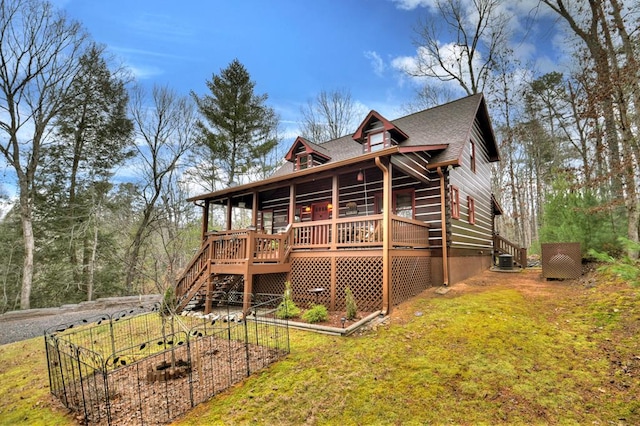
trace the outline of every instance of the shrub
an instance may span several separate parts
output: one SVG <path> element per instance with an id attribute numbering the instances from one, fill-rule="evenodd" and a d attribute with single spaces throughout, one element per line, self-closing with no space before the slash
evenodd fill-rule
<path id="1" fill-rule="evenodd" d="M 597 270 L 618 277 L 626 281 L 633 286 L 640 287 L 640 261 L 633 256 L 626 255 L 619 258 L 615 258 L 609 254 L 590 249 L 589 255 L 601 262 L 606 263 Z M 618 239 L 620 244 L 627 252 L 636 253 L 640 250 L 640 243 L 634 242 L 626 238 L 621 237 Z"/>
<path id="2" fill-rule="evenodd" d="M 285 291 L 283 297 L 283 301 L 279 305 L 276 310 L 276 317 L 280 319 L 287 319 L 294 318 L 300 315 L 300 308 L 297 307 L 292 298 L 292 294 L 291 285 L 288 280 L 285 284 Z"/>
<path id="3" fill-rule="evenodd" d="M 357 305 L 354 297 L 352 292 L 349 287 L 346 287 L 345 290 L 346 317 L 347 319 L 352 320 L 356 318 L 357 312 Z"/>
<path id="4" fill-rule="evenodd" d="M 322 305 L 314 305 L 311 309 L 307 310 L 302 316 L 303 320 L 309 323 L 315 323 L 325 321 L 328 319 L 328 312 L 326 307 Z"/>

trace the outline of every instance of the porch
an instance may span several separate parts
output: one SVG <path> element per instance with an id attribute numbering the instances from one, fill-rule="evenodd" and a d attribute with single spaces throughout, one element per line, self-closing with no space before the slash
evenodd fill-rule
<path id="1" fill-rule="evenodd" d="M 429 226 L 423 222 L 389 214 L 389 233 L 385 234 L 384 215 L 349 217 L 289 224 L 282 233 L 269 234 L 251 229 L 236 230 L 205 233 L 202 246 L 185 269 L 176 286 L 178 310 L 182 310 L 194 297 L 204 297 L 205 313 L 209 313 L 218 296 L 231 291 L 245 291 L 244 311 L 251 307 L 250 293 L 283 293 L 285 280 L 291 281 L 295 300 L 302 304 L 318 301 L 333 310 L 343 305 L 345 288 L 349 285 L 361 308 L 380 309 L 383 300 L 401 301 L 417 293 L 428 283 L 429 259 Z M 316 296 L 310 293 L 310 289 L 324 289 Z M 422 269 L 421 273 L 415 274 L 416 269 Z"/>

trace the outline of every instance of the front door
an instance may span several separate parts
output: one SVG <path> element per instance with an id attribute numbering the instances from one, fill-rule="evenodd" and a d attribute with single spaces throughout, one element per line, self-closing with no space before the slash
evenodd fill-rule
<path id="1" fill-rule="evenodd" d="M 319 203 L 312 204 L 312 221 L 326 220 L 330 219 L 331 215 L 330 202 L 323 202 Z"/>

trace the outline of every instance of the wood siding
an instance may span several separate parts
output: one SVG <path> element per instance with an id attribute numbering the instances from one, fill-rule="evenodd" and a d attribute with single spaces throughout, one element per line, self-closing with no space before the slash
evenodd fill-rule
<path id="1" fill-rule="evenodd" d="M 469 254 L 490 254 L 492 247 L 492 216 L 491 193 L 491 165 L 486 147 L 477 121 L 476 119 L 470 137 L 475 146 L 475 174 L 471 168 L 471 147 L 470 143 L 465 144 L 461 159 L 462 166 L 449 171 L 449 185 L 454 185 L 459 188 L 460 219 L 450 219 L 449 235 L 451 249 L 466 249 Z M 469 220 L 469 208 L 468 197 L 472 197 L 475 205 L 475 223 L 471 224 Z"/>

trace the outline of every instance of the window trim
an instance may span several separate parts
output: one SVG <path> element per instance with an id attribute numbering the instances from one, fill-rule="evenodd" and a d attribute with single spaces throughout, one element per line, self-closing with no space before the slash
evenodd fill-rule
<path id="1" fill-rule="evenodd" d="M 456 185 L 451 185 L 450 188 L 451 215 L 452 219 L 460 219 L 460 210 L 459 193 L 459 189 Z"/>
<path id="2" fill-rule="evenodd" d="M 401 194 L 405 194 L 409 193 L 411 195 L 411 199 L 412 205 L 411 204 L 412 215 L 411 219 L 415 220 L 416 214 L 416 206 L 415 189 L 406 189 L 396 190 L 392 192 L 392 204 L 391 209 L 394 215 L 397 215 L 397 195 Z M 381 214 L 382 208 L 382 202 L 383 192 L 376 192 L 374 195 L 374 214 Z"/>
<path id="3" fill-rule="evenodd" d="M 302 170 L 308 169 L 308 168 L 312 167 L 313 163 L 312 154 L 308 153 L 305 150 L 305 152 L 297 154 L 296 159 L 296 169 L 297 171 Z M 301 161 L 300 161 L 302 157 L 306 157 L 306 167 L 304 168 L 301 167 Z"/>
<path id="4" fill-rule="evenodd" d="M 476 221 L 475 213 L 475 201 L 473 197 L 469 196 L 467 197 L 468 211 L 468 220 L 469 224 L 474 225 L 475 225 Z"/>
<path id="5" fill-rule="evenodd" d="M 372 132 L 367 135 L 367 142 L 366 146 L 367 152 L 375 152 L 373 151 L 372 151 L 372 147 L 371 140 L 372 136 L 381 135 L 382 135 L 382 140 L 380 143 L 376 143 L 376 144 L 372 146 L 381 146 L 381 148 L 375 151 L 382 150 L 388 147 L 387 137 L 386 136 L 386 132 L 383 130 L 381 130 L 379 131 Z"/>
<path id="6" fill-rule="evenodd" d="M 265 210 L 260 210 L 260 226 L 262 230 L 265 234 L 273 234 L 275 219 L 274 209 L 263 209 Z M 265 221 L 264 217 L 265 213 L 270 214 L 271 214 L 270 228 L 266 228 L 265 225 Z"/>

